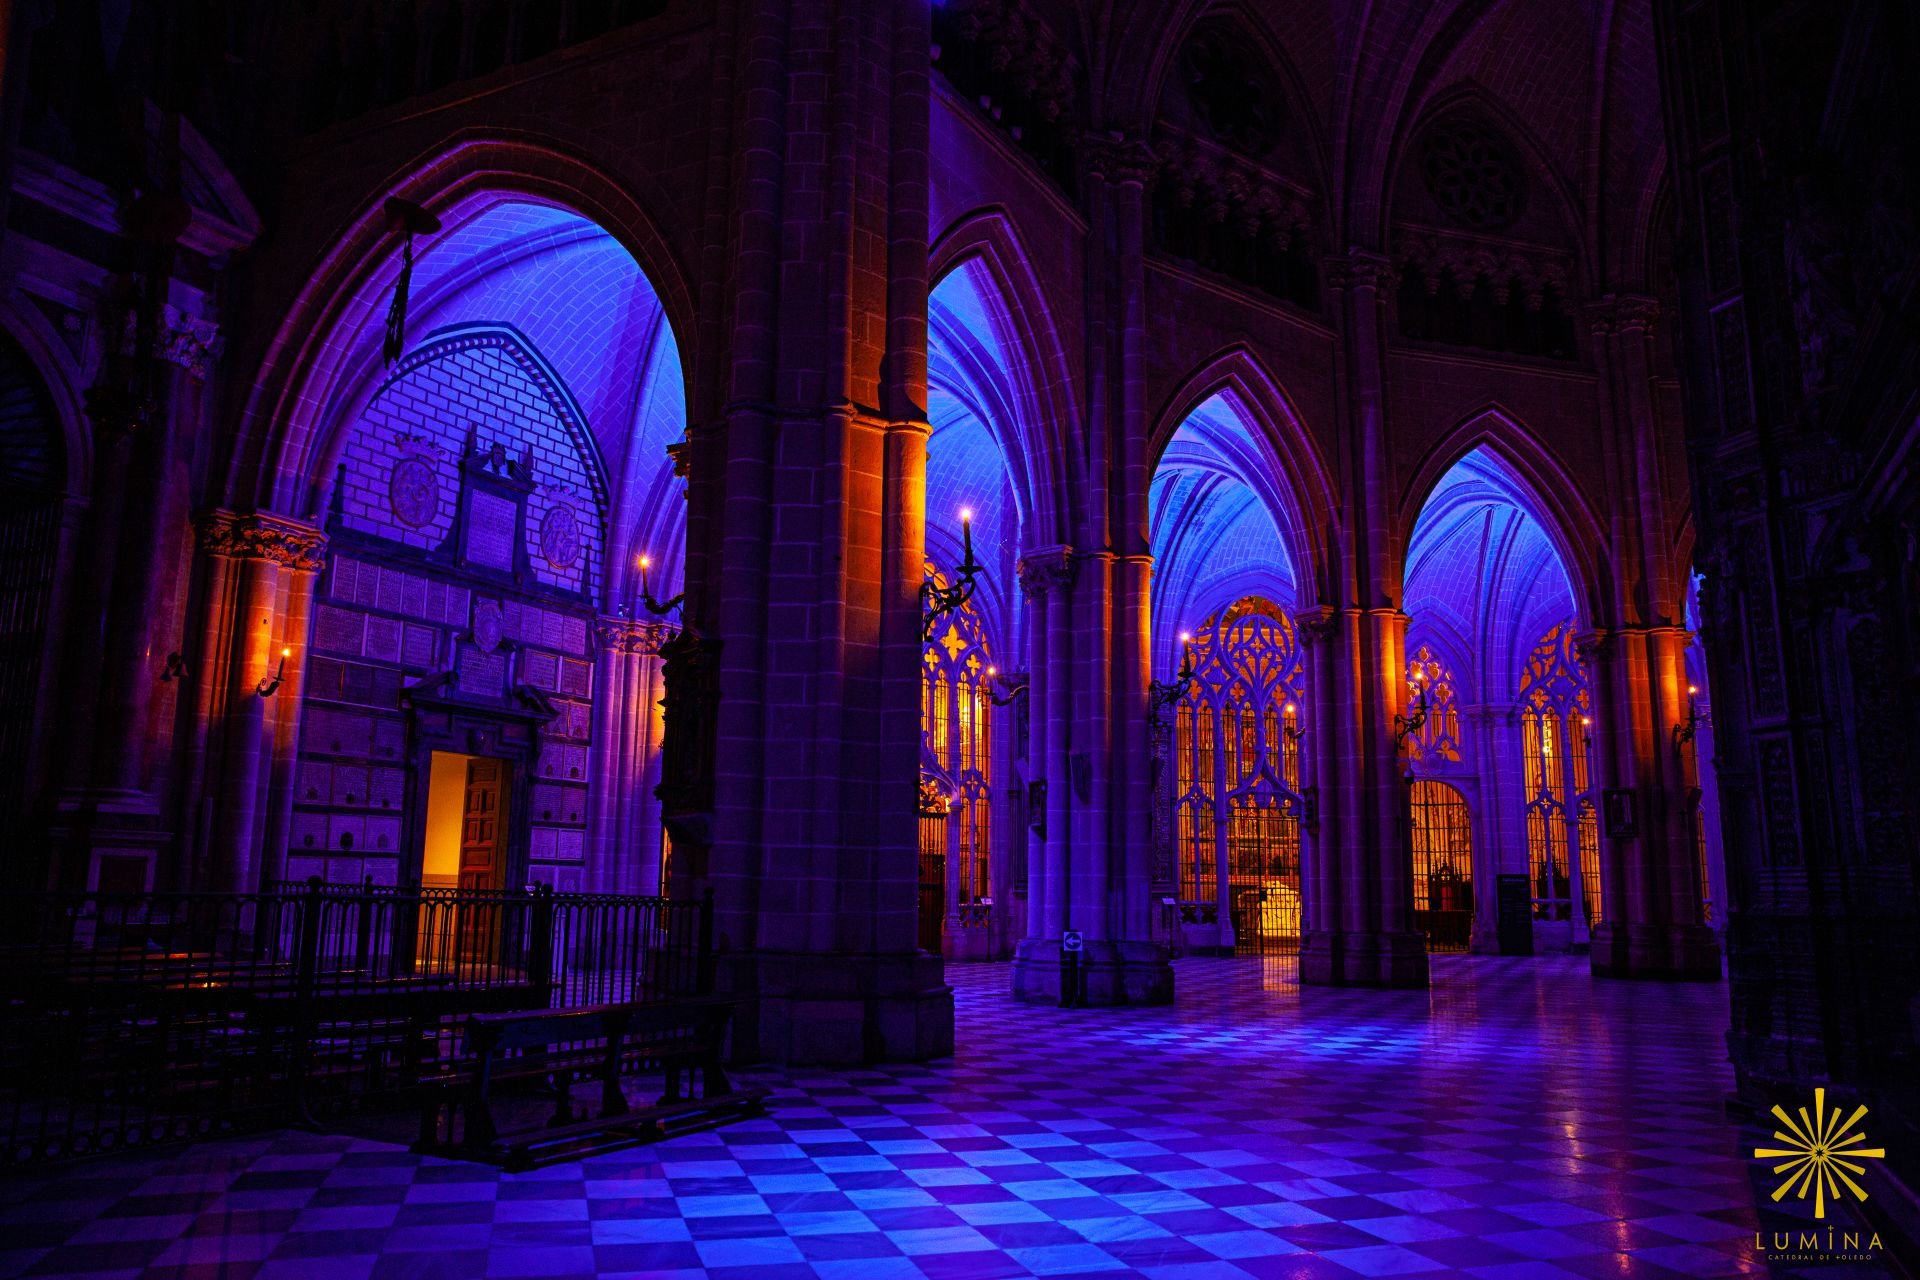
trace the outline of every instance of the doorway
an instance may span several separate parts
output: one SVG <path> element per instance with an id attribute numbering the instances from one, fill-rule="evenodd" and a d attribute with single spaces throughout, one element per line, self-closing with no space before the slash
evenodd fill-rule
<path id="1" fill-rule="evenodd" d="M 503 759 L 433 750 L 430 762 L 426 832 L 420 881 L 422 888 L 490 892 L 505 887 L 507 812 L 511 765 Z"/>
<path id="2" fill-rule="evenodd" d="M 420 883 L 423 892 L 419 928 L 425 967 L 440 972 L 497 963 L 505 917 L 503 904 L 483 900 L 485 895 L 506 887 L 507 815 L 511 764 L 500 758 L 435 751 L 430 756 L 426 829 Z M 461 896 L 456 902 L 448 900 L 455 891 Z"/>

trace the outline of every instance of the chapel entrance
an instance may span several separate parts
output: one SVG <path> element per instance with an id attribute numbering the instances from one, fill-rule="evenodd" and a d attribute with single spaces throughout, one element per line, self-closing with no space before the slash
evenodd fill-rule
<path id="1" fill-rule="evenodd" d="M 430 756 L 427 817 L 420 882 L 423 891 L 458 891 L 465 901 L 458 905 L 423 900 L 421 927 L 424 955 L 469 963 L 492 963 L 500 935 L 499 904 L 472 901 L 473 895 L 485 895 L 506 888 L 508 811 L 511 763 L 499 758 L 435 751 Z"/>

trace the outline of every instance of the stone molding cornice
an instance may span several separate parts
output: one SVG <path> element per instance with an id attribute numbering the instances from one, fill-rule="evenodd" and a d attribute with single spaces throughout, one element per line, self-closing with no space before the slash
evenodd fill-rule
<path id="1" fill-rule="evenodd" d="M 268 513 L 240 513 L 225 509 L 216 509 L 204 513 L 197 522 L 199 545 L 207 554 L 233 558 L 266 560 L 286 568 L 309 572 L 321 570 L 326 563 L 327 535 L 316 526 Z"/>

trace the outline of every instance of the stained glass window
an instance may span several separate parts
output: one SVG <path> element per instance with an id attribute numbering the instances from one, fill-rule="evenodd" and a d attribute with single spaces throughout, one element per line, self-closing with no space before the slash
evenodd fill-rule
<path id="1" fill-rule="evenodd" d="M 970 603 L 944 617 L 933 641 L 924 648 L 922 671 L 922 747 L 920 769 L 920 860 L 921 946 L 938 951 L 941 921 L 947 914 L 946 861 L 954 858 L 958 893 L 956 907 L 990 898 L 991 737 L 992 707 L 989 695 L 990 656 L 979 615 Z M 928 576 L 943 587 L 946 580 L 929 567 Z"/>
<path id="2" fill-rule="evenodd" d="M 1589 930 L 1599 921 L 1601 902 L 1597 819 L 1590 767 L 1591 705 L 1585 670 L 1573 648 L 1572 626 L 1560 625 L 1547 632 L 1529 654 L 1520 684 L 1528 848 L 1535 917 L 1544 920 L 1572 920 L 1576 897 Z M 1577 870 L 1580 880 L 1577 892 L 1572 879 Z"/>
<path id="3" fill-rule="evenodd" d="M 1300 914 L 1300 758 L 1301 656 L 1291 622 L 1270 602 L 1249 596 L 1199 627 L 1193 642 L 1194 682 L 1174 708 L 1174 834 L 1179 893 L 1186 902 L 1224 903 L 1231 915 L 1239 948 L 1248 951 L 1285 950 L 1297 946 Z M 1228 877 L 1224 896 L 1219 878 Z"/>
<path id="4" fill-rule="evenodd" d="M 1460 761 L 1461 757 L 1459 742 L 1459 714 L 1453 677 L 1429 646 L 1421 645 L 1408 662 L 1409 707 L 1417 706 L 1424 689 L 1429 713 L 1418 731 L 1409 737 L 1408 748 L 1411 759 L 1416 762 Z"/>

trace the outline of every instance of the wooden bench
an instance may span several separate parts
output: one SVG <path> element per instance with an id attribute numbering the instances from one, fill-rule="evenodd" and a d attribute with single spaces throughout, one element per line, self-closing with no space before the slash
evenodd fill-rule
<path id="1" fill-rule="evenodd" d="M 465 1019 L 462 1063 L 421 1079 L 422 1111 L 417 1153 L 461 1156 L 520 1171 L 580 1154 L 654 1140 L 689 1129 L 763 1113 L 767 1089 L 733 1089 L 721 1062 L 734 1003 L 725 997 L 695 997 L 671 1002 L 606 1004 L 575 1009 L 480 1013 Z M 531 1080 L 546 1084 L 554 1095 L 554 1112 L 544 1125 L 502 1133 L 493 1111 L 498 1085 Z M 635 1059 L 657 1064 L 664 1078 L 664 1092 L 654 1105 L 632 1108 L 621 1087 L 624 1064 Z M 582 1080 L 597 1080 L 601 1089 L 598 1115 L 575 1115 L 571 1087 Z"/>

